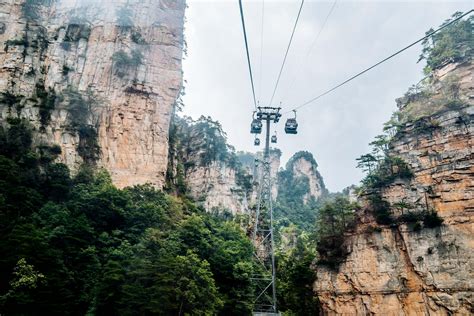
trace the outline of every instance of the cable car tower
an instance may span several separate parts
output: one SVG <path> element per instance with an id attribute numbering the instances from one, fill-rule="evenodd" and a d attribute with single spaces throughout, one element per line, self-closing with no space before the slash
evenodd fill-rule
<path id="1" fill-rule="evenodd" d="M 270 138 L 271 123 L 278 123 L 281 116 L 280 107 L 258 107 L 254 115 L 251 125 L 251 134 L 261 134 L 263 122 L 266 127 L 265 134 L 265 147 L 263 153 L 263 161 L 258 161 L 260 169 L 258 173 L 259 177 L 259 183 L 257 201 L 252 235 L 252 239 L 255 250 L 255 258 L 260 269 L 255 273 L 252 279 L 256 289 L 254 305 L 254 315 L 279 315 L 277 311 L 276 292 L 276 278 L 274 248 L 273 222 L 272 189 L 270 157 L 269 149 L 270 141 L 275 144 L 277 141 L 276 133 Z M 291 134 L 296 134 L 296 120 L 294 117 L 291 122 L 287 122 L 285 126 L 285 132 Z M 254 144 L 258 146 L 261 142 L 256 136 Z"/>

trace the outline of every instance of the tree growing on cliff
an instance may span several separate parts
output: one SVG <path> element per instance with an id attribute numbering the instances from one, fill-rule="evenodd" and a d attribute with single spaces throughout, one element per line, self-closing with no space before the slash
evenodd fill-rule
<path id="1" fill-rule="evenodd" d="M 474 54 L 474 31 L 473 33 L 474 16 L 471 15 L 470 17 L 464 20 L 458 20 L 444 29 L 426 39 L 422 42 L 423 48 L 422 53 L 418 61 L 426 60 L 426 66 L 424 70 L 427 75 L 432 71 L 438 69 L 451 62 L 460 62 L 471 59 Z M 457 12 L 451 16 L 453 17 L 444 22 L 441 26 L 443 26 L 449 23 L 454 19 L 462 15 L 462 12 Z M 434 31 L 432 28 L 425 33 L 428 34 Z"/>
<path id="2" fill-rule="evenodd" d="M 315 234 L 316 236 L 316 247 L 318 255 L 318 262 L 326 265 L 332 268 L 335 268 L 344 260 L 348 253 L 345 243 L 344 233 L 353 227 L 355 218 L 355 211 L 360 208 L 357 204 L 350 202 L 346 197 L 338 196 L 333 200 L 327 201 L 319 211 L 317 217 Z"/>
<path id="3" fill-rule="evenodd" d="M 279 309 L 289 315 L 318 315 L 318 301 L 312 289 L 315 278 L 315 272 L 312 267 L 314 259 L 316 255 L 314 251 L 310 246 L 313 242 L 307 239 L 307 235 L 302 234 L 297 238 L 295 247 L 287 253 L 281 253 L 277 255 L 278 271 L 277 289 Z"/>

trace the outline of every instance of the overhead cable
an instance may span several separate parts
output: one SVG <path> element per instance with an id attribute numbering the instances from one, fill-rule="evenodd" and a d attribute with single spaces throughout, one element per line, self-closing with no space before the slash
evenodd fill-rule
<path id="1" fill-rule="evenodd" d="M 262 95 L 262 83 L 263 63 L 263 55 L 264 35 L 264 28 L 265 8 L 265 0 L 262 0 L 262 12 L 260 42 L 260 58 L 259 77 L 258 95 L 259 101 Z"/>
<path id="2" fill-rule="evenodd" d="M 241 17 L 243 31 L 247 58 L 248 66 L 250 78 L 252 91 L 253 96 L 254 106 L 255 110 L 257 108 L 257 104 L 256 100 L 254 83 L 252 70 L 250 58 L 248 43 L 246 30 L 245 23 L 244 15 L 243 11 L 242 0 L 239 0 L 240 13 Z"/>
<path id="3" fill-rule="evenodd" d="M 292 32 L 286 51 L 281 67 L 279 73 L 274 89 L 269 105 L 270 107 L 271 105 L 274 97 L 284 68 L 289 50 L 290 49 L 294 34 L 299 20 L 304 3 L 304 0 L 302 0 L 294 26 Z"/>
<path id="4" fill-rule="evenodd" d="M 319 39 L 333 11 L 337 3 L 337 0 L 334 0 L 334 1 L 324 20 L 322 25 L 313 41 L 312 42 L 310 46 L 304 59 L 301 59 L 297 69 L 299 70 L 295 72 L 293 73 L 295 74 L 300 74 L 301 71 L 300 71 L 304 63 L 306 63 L 311 53 Z M 294 75 L 293 80 L 290 81 L 290 85 L 286 90 L 290 92 L 293 86 L 296 81 L 296 79 Z"/>
<path id="5" fill-rule="evenodd" d="M 381 64 L 392 58 L 415 45 L 423 41 L 438 32 L 473 12 L 474 12 L 474 9 L 472 9 L 446 24 L 445 24 L 416 41 L 403 48 L 364 70 L 360 72 L 339 84 L 330 89 L 307 101 L 296 107 L 291 110 L 282 114 L 286 114 L 303 107 L 334 91 L 335 90 L 353 80 L 362 75 Z"/>

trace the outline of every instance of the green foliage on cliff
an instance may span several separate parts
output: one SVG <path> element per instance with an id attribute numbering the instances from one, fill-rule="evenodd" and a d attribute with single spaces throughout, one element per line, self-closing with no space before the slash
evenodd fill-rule
<path id="1" fill-rule="evenodd" d="M 90 91 L 84 94 L 73 88 L 71 87 L 64 91 L 64 99 L 67 104 L 69 126 L 68 129 L 79 136 L 79 141 L 77 146 L 77 150 L 83 161 L 89 164 L 94 164 L 100 156 L 100 147 L 98 141 L 98 135 L 96 127 L 91 124 L 92 120 L 92 115 L 93 109 L 99 105 L 99 102 Z"/>
<path id="2" fill-rule="evenodd" d="M 310 191 L 309 179 L 307 175 L 296 175 L 294 169 L 294 164 L 298 161 L 302 159 L 310 163 L 313 169 L 314 174 L 321 179 L 322 178 L 316 168 L 318 166 L 312 154 L 306 151 L 300 151 L 291 157 L 286 166 L 285 170 L 278 172 L 278 194 L 275 205 L 275 218 L 279 226 L 286 226 L 292 223 L 304 230 L 311 230 L 314 226 L 317 210 L 320 205 L 320 201 L 315 200 L 314 197 L 309 197 Z M 324 197 L 327 191 L 322 180 L 320 185 Z"/>
<path id="3" fill-rule="evenodd" d="M 71 179 L 66 165 L 55 163 L 50 159 L 41 159 L 44 151 L 51 155 L 58 154 L 58 147 L 38 148 L 32 146 L 31 126 L 19 119 L 10 119 L 8 128 L 0 128 L 0 247 L 2 254 L 0 261 L 0 313 L 8 315 L 150 315 L 207 314 L 240 315 L 250 314 L 251 304 L 252 246 L 239 227 L 208 215 L 187 200 L 175 198 L 146 185 L 120 190 L 113 186 L 109 175 L 103 171 L 94 172 L 89 166 L 83 166 L 77 175 Z"/>
<path id="4" fill-rule="evenodd" d="M 130 28 L 134 25 L 132 17 L 132 10 L 127 6 L 123 6 L 118 9 L 116 13 L 117 16 L 116 21 L 117 25 L 122 28 Z"/>
<path id="5" fill-rule="evenodd" d="M 90 36 L 91 32 L 91 27 L 88 22 L 84 20 L 76 19 L 76 21 L 72 22 L 67 26 L 65 35 L 62 43 L 60 44 L 63 49 L 69 51 L 73 43 L 76 43 L 82 39 L 88 40 Z"/>
<path id="6" fill-rule="evenodd" d="M 39 15 L 39 10 L 40 12 L 42 6 L 47 6 L 54 2 L 56 0 L 25 0 L 22 4 L 22 12 L 24 17 L 30 22 L 37 22 L 37 20 L 40 16 Z"/>
<path id="7" fill-rule="evenodd" d="M 38 103 L 40 119 L 41 126 L 43 128 L 49 124 L 51 117 L 51 113 L 54 109 L 57 101 L 57 96 L 53 88 L 46 89 L 44 84 L 45 83 L 41 81 L 36 84 L 35 89 L 35 95 L 37 99 Z"/>
<path id="8" fill-rule="evenodd" d="M 280 311 L 284 312 L 284 315 L 318 315 L 318 302 L 313 290 L 313 285 L 316 278 L 313 268 L 313 263 L 316 256 L 315 252 L 310 246 L 314 241 L 308 240 L 307 235 L 304 234 L 297 237 L 295 246 L 287 252 L 282 252 L 277 254 L 277 273 L 278 277 L 277 282 L 278 305 Z"/>
<path id="9" fill-rule="evenodd" d="M 123 49 L 116 52 L 112 55 L 112 59 L 114 64 L 114 72 L 117 76 L 121 78 L 125 76 L 130 69 L 135 69 L 143 63 L 143 59 L 144 57 L 141 51 L 137 49 L 133 49 L 130 53 L 126 53 Z"/>
<path id="10" fill-rule="evenodd" d="M 333 200 L 327 201 L 324 204 L 319 210 L 317 217 L 315 235 L 316 233 L 316 247 L 318 255 L 318 263 L 326 265 L 332 268 L 337 268 L 340 263 L 344 261 L 349 252 L 345 243 L 345 238 L 344 233 L 354 227 L 355 223 L 355 211 L 361 208 L 356 204 L 350 202 L 346 197 L 340 196 L 336 196 Z"/>
<path id="11" fill-rule="evenodd" d="M 473 30 L 474 18 L 472 15 L 464 20 L 459 20 L 435 34 L 431 36 L 422 42 L 423 46 L 422 54 L 420 56 L 419 61 L 426 60 L 425 73 L 429 73 L 433 70 L 439 69 L 449 63 L 454 62 L 462 62 L 471 59 L 474 54 L 474 34 Z M 462 15 L 462 12 L 457 12 L 451 16 L 453 17 L 444 22 L 441 26 L 443 26 L 449 23 L 454 19 Z M 427 34 L 431 33 L 434 29 L 430 29 L 425 33 Z"/>
<path id="12" fill-rule="evenodd" d="M 7 91 L 5 92 L 0 93 L 0 103 L 6 105 L 8 108 L 10 113 L 13 107 L 17 112 L 17 113 L 20 112 L 23 106 L 22 104 L 23 96 L 11 93 Z"/>
<path id="13" fill-rule="evenodd" d="M 396 179 L 402 179 L 409 180 L 413 177 L 413 173 L 407 163 L 401 158 L 392 155 L 390 151 L 390 142 L 391 138 L 389 134 L 377 135 L 374 141 L 369 144 L 372 146 L 372 152 L 367 154 L 362 155 L 355 160 L 358 161 L 357 167 L 362 169 L 368 174 L 362 181 L 362 183 L 366 189 L 379 189 L 390 184 Z"/>
<path id="14" fill-rule="evenodd" d="M 225 134 L 220 123 L 211 119 L 213 118 L 201 116 L 197 121 L 193 123 L 190 132 L 195 138 L 199 138 L 201 140 L 198 144 L 197 149 L 195 146 L 194 150 L 199 152 L 199 161 L 201 165 L 207 166 L 214 162 L 219 161 L 224 162 L 233 163 L 234 158 L 231 154 L 231 149 L 227 142 L 226 134 Z"/>

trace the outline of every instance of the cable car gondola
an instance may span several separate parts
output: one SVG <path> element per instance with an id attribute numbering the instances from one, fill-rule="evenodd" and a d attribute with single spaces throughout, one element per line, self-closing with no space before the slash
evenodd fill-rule
<path id="1" fill-rule="evenodd" d="M 277 143 L 277 136 L 275 131 L 275 134 L 271 136 L 271 143 Z"/>
<path id="2" fill-rule="evenodd" d="M 254 141 L 254 145 L 257 146 L 261 145 L 260 144 L 260 139 L 256 137 Z"/>
<path id="3" fill-rule="evenodd" d="M 261 120 L 255 118 L 255 113 L 254 111 L 254 116 L 251 125 L 251 133 L 254 134 L 260 134 L 262 130 L 262 124 Z"/>
<path id="4" fill-rule="evenodd" d="M 294 110 L 293 110 L 295 117 L 287 119 L 286 123 L 285 124 L 285 133 L 290 134 L 297 134 L 297 130 L 298 124 L 296 120 L 296 111 Z"/>

